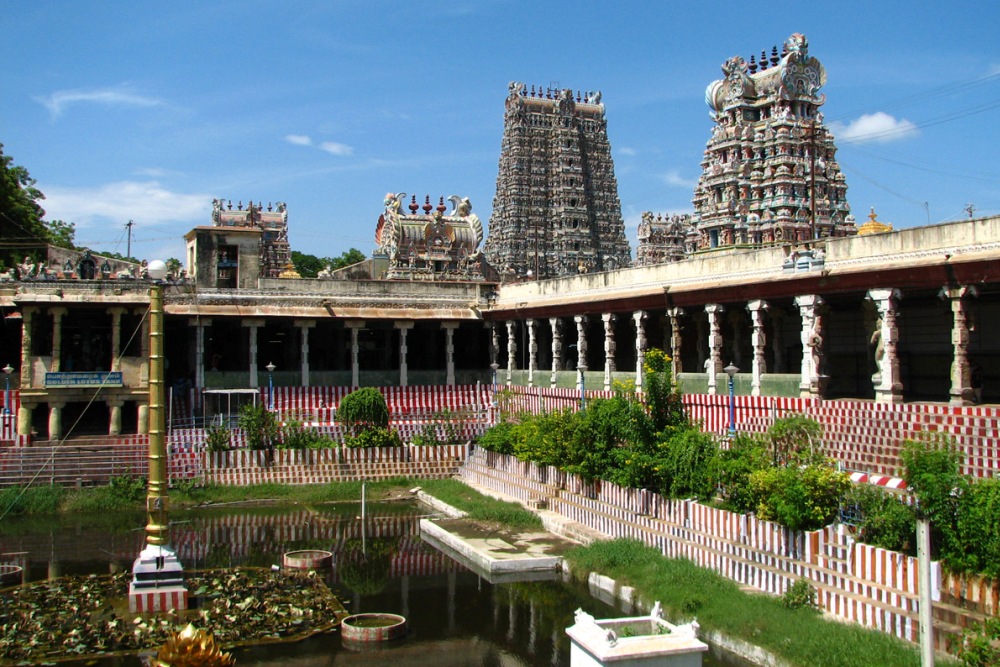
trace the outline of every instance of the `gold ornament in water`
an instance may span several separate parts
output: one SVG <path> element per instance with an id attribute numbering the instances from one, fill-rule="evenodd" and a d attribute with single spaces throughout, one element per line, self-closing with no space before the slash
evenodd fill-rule
<path id="1" fill-rule="evenodd" d="M 235 664 L 235 660 L 230 654 L 222 652 L 216 644 L 214 637 L 211 633 L 196 629 L 189 623 L 183 630 L 172 637 L 162 646 L 151 664 L 157 667 L 227 667 Z"/>

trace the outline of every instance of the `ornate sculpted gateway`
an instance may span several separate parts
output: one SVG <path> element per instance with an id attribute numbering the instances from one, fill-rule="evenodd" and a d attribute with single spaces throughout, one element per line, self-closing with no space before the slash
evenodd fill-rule
<path id="1" fill-rule="evenodd" d="M 749 63 L 735 55 L 721 66 L 726 78 L 710 84 L 705 97 L 716 123 L 704 154 L 702 174 L 693 199 L 699 249 L 730 245 L 802 242 L 818 238 L 846 236 L 856 232 L 846 195 L 847 185 L 835 158 L 834 140 L 818 110 L 826 98 L 818 91 L 827 79 L 823 65 L 808 53 L 808 41 L 798 32 L 787 39 L 781 57 L 774 46 L 769 57 L 762 51 L 759 62 L 751 55 Z"/>
<path id="2" fill-rule="evenodd" d="M 377 247 L 376 254 L 388 258 L 387 279 L 452 280 L 484 280 L 480 246 L 483 239 L 482 222 L 473 212 L 469 199 L 452 195 L 449 199 L 454 209 L 446 215 L 447 207 L 442 196 L 435 208 L 427 195 L 421 208 L 413 195 L 408 206 L 410 213 L 406 214 L 403 209 L 406 193 L 388 193 L 384 200 L 385 209 L 378 222 L 375 235 Z"/>
<path id="3" fill-rule="evenodd" d="M 601 92 L 581 94 L 551 86 L 546 89 L 514 82 L 509 85 L 495 199 L 484 253 L 504 281 L 547 278 L 627 267 L 631 264 L 629 245 L 625 236 Z"/>

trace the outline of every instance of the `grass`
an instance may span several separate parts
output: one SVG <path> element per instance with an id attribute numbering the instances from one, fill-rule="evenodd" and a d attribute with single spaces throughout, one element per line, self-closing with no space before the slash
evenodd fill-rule
<path id="1" fill-rule="evenodd" d="M 763 648 L 795 665 L 814 667 L 868 667 L 872 665 L 890 665 L 894 667 L 920 667 L 920 657 L 916 646 L 875 630 L 824 619 L 817 611 L 809 609 L 789 609 L 782 606 L 778 598 L 741 591 L 737 584 L 687 560 L 666 558 L 657 550 L 634 540 L 612 540 L 574 548 L 564 555 L 576 573 L 597 572 L 615 579 L 619 584 L 633 586 L 641 597 L 651 602 L 658 599 L 672 617 L 678 619 L 695 617 L 703 628 L 741 639 Z M 938 660 L 941 665 L 959 665 L 958 661 Z"/>
<path id="2" fill-rule="evenodd" d="M 516 530 L 542 530 L 543 526 L 540 518 L 535 514 L 525 509 L 517 503 L 501 501 L 484 495 L 455 479 L 442 479 L 440 480 L 420 480 L 419 485 L 429 494 L 442 501 L 467 513 L 470 519 L 490 523 L 498 523 Z"/>

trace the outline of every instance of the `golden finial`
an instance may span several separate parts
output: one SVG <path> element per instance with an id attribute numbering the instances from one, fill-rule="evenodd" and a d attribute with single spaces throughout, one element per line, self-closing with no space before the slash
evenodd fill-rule
<path id="1" fill-rule="evenodd" d="M 889 232 L 893 230 L 892 223 L 884 223 L 877 220 L 877 215 L 873 206 L 868 217 L 869 221 L 860 226 L 857 233 L 860 235 L 865 235 Z"/>
<path id="2" fill-rule="evenodd" d="M 213 635 L 206 631 L 196 629 L 189 623 L 185 628 L 169 639 L 159 650 L 156 656 L 150 663 L 155 667 L 227 667 L 235 664 L 235 660 L 229 653 L 225 653 L 217 646 Z"/>

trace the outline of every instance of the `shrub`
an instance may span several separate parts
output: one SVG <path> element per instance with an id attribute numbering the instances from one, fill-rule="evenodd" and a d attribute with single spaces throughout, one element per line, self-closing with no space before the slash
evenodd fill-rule
<path id="1" fill-rule="evenodd" d="M 851 486 L 850 477 L 827 466 L 811 465 L 801 468 L 772 468 L 756 471 L 750 475 L 751 490 L 757 498 L 756 512 L 761 519 L 775 521 L 794 530 L 814 530 L 829 524 L 836 516 L 842 497 Z"/>
<path id="2" fill-rule="evenodd" d="M 349 435 L 345 437 L 345 446 L 353 448 L 397 447 L 403 444 L 399 435 L 395 430 L 387 427 L 373 427 L 361 431 L 355 435 Z"/>
<path id="3" fill-rule="evenodd" d="M 770 457 L 767 445 L 762 435 L 739 433 L 731 441 L 728 449 L 719 451 L 709 467 L 709 474 L 713 482 L 721 491 L 724 505 L 730 510 L 741 513 L 756 510 L 756 497 L 752 491 L 750 481 L 752 473 L 770 467 Z"/>
<path id="4" fill-rule="evenodd" d="M 248 404 L 241 407 L 238 424 L 243 431 L 247 439 L 248 447 L 253 450 L 259 450 L 272 447 L 280 432 L 280 428 L 274 413 L 270 411 L 262 404 Z"/>
<path id="5" fill-rule="evenodd" d="M 496 424 L 485 431 L 477 440 L 478 445 L 484 449 L 502 454 L 513 454 L 514 446 L 513 442 L 514 438 L 516 425 L 509 421 L 501 421 Z"/>
<path id="6" fill-rule="evenodd" d="M 918 441 L 909 440 L 904 442 L 899 456 L 904 469 L 903 477 L 908 487 L 918 500 L 917 511 L 931 521 L 932 554 L 956 565 L 964 560 L 964 549 L 958 537 L 957 516 L 958 500 L 967 486 L 967 481 L 959 472 L 960 456 L 947 438 L 929 437 Z"/>
<path id="7" fill-rule="evenodd" d="M 996 578 L 1000 577 L 1000 479 L 985 479 L 967 485 L 958 502 L 957 532 L 958 536 L 958 554 L 949 554 L 949 566 L 983 574 L 988 577 Z M 959 554 L 964 558 L 959 561 Z"/>
<path id="8" fill-rule="evenodd" d="M 663 350 L 652 348 L 646 352 L 643 361 L 643 388 L 647 407 L 655 432 L 661 432 L 671 427 L 685 427 L 689 424 L 684 411 L 682 395 L 674 386 L 671 374 L 670 358 Z"/>
<path id="9" fill-rule="evenodd" d="M 206 429 L 206 447 L 209 452 L 217 452 L 228 451 L 231 447 L 231 441 L 232 433 L 228 428 L 213 423 Z"/>
<path id="10" fill-rule="evenodd" d="M 387 429 L 389 422 L 389 412 L 385 398 L 377 388 L 367 387 L 353 391 L 342 399 L 336 414 L 338 420 L 348 428 L 351 435 L 358 435 L 365 430 L 374 429 Z"/>
<path id="11" fill-rule="evenodd" d="M 819 439 L 822 434 L 822 426 L 816 421 L 801 414 L 793 414 L 776 420 L 768 430 L 767 435 L 771 446 L 772 460 L 775 465 L 808 465 L 821 462 L 823 457 L 818 444 Z"/>
<path id="12" fill-rule="evenodd" d="M 678 498 L 695 496 L 701 499 L 711 498 L 714 493 L 714 486 L 709 472 L 711 464 L 718 452 L 718 447 L 714 439 L 709 435 L 692 429 L 679 432 L 668 442 L 662 464 L 669 481 L 669 488 L 664 490 L 672 497 Z"/>
<path id="13" fill-rule="evenodd" d="M 137 502 L 143 500 L 147 494 L 147 483 L 145 478 L 141 477 L 134 477 L 127 475 L 121 475 L 119 476 L 112 476 L 109 481 L 109 488 L 112 496 L 123 501 L 132 502 Z"/>
<path id="14" fill-rule="evenodd" d="M 817 592 L 814 586 L 806 579 L 800 578 L 786 588 L 786 589 L 779 599 L 782 606 L 791 609 L 797 609 L 804 608 L 815 609 Z"/>
<path id="15" fill-rule="evenodd" d="M 589 403 L 586 409 L 576 414 L 576 425 L 569 440 L 564 466 L 566 470 L 589 480 L 608 477 L 617 459 L 616 450 L 642 441 L 643 422 L 650 423 L 641 405 L 621 397 L 614 397 L 609 399 L 597 399 Z"/>
<path id="16" fill-rule="evenodd" d="M 277 448 L 282 449 L 314 449 L 335 447 L 336 443 L 329 437 L 320 433 L 317 429 L 305 426 L 297 421 L 291 421 L 281 427 Z"/>
<path id="17" fill-rule="evenodd" d="M 899 496 L 870 485 L 853 485 L 845 496 L 844 503 L 855 511 L 858 516 L 858 537 L 862 542 L 890 550 L 915 554 L 915 516 L 913 510 Z"/>
<path id="18" fill-rule="evenodd" d="M 983 624 L 974 624 L 964 630 L 957 651 L 957 655 L 967 667 L 990 667 L 1000 664 L 1000 617 L 987 618 Z"/>

